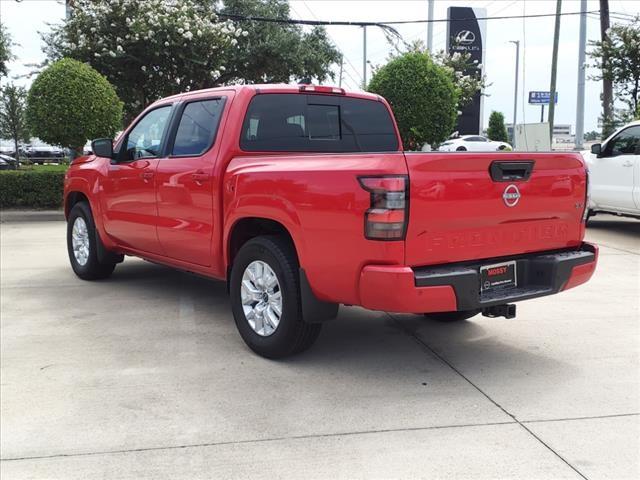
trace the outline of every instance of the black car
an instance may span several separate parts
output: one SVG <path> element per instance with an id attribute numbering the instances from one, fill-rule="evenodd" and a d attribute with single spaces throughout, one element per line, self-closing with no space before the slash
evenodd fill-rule
<path id="1" fill-rule="evenodd" d="M 8 155 L 2 154 L 0 154 L 0 170 L 14 170 L 18 168 L 19 164 L 19 162 L 14 158 Z"/>
<path id="2" fill-rule="evenodd" d="M 37 164 L 52 163 L 59 163 L 65 158 L 65 151 L 61 148 L 43 144 L 27 144 L 22 147 L 21 154 L 33 163 Z"/>

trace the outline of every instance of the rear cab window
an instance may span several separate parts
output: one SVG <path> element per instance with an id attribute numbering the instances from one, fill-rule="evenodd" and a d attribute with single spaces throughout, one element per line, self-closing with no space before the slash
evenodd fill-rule
<path id="1" fill-rule="evenodd" d="M 241 133 L 240 146 L 244 151 L 305 152 L 345 153 L 350 152 L 386 152 L 397 151 L 399 146 L 395 128 L 391 115 L 384 104 L 380 101 L 359 98 L 327 95 L 279 94 L 258 94 L 252 98 L 245 116 Z"/>

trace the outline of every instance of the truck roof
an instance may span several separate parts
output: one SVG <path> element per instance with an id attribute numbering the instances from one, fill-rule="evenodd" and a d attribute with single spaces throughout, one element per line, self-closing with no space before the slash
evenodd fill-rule
<path id="1" fill-rule="evenodd" d="M 212 92 L 233 91 L 237 92 L 249 90 L 259 93 L 314 93 L 310 87 L 322 87 L 338 89 L 344 93 L 334 93 L 322 91 L 315 93 L 328 94 L 333 94 L 342 95 L 350 97 L 363 98 L 373 100 L 379 100 L 382 98 L 378 95 L 362 91 L 348 91 L 339 87 L 324 85 L 302 84 L 253 84 L 249 85 L 231 85 L 179 93 L 172 96 L 161 98 L 158 102 L 183 96 L 187 96 L 198 95 L 207 92 Z M 306 91 L 301 91 L 302 87 L 310 89 Z"/>

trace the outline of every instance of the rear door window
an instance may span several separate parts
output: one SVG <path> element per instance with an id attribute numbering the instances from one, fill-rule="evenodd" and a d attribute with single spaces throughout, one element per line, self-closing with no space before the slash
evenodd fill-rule
<path id="1" fill-rule="evenodd" d="M 240 142 L 241 148 L 246 151 L 313 152 L 381 152 L 398 150 L 398 142 L 392 118 L 384 104 L 374 100 L 324 95 L 282 94 L 258 94 L 251 100 L 243 125 Z"/>
<path id="2" fill-rule="evenodd" d="M 172 156 L 199 156 L 209 149 L 213 143 L 223 109 L 224 105 L 224 99 L 218 98 L 190 102 L 184 108 L 176 133 L 171 153 Z"/>

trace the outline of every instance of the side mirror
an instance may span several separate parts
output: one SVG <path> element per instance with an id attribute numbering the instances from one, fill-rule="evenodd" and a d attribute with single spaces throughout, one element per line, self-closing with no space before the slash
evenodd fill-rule
<path id="1" fill-rule="evenodd" d="M 602 152 L 602 146 L 600 143 L 596 143 L 596 144 L 591 145 L 591 153 L 595 154 L 596 155 L 600 155 Z"/>
<path id="2" fill-rule="evenodd" d="M 109 138 L 102 138 L 91 141 L 91 148 L 94 154 L 95 155 L 101 157 L 109 158 L 109 159 L 113 158 L 113 140 Z"/>

